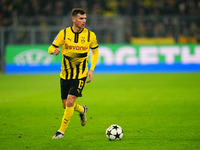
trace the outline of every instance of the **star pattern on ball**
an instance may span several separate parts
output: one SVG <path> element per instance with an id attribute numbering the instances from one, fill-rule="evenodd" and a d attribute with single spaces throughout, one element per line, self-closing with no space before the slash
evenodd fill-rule
<path id="1" fill-rule="evenodd" d="M 121 140 L 121 139 L 123 136 L 123 132 L 122 128 L 118 125 L 116 124 L 112 124 L 114 125 L 109 126 L 106 131 L 106 136 L 110 141 Z"/>
<path id="2" fill-rule="evenodd" d="M 112 127 L 114 128 L 112 129 L 116 129 L 116 131 L 119 127 L 116 125 Z"/>
<path id="3" fill-rule="evenodd" d="M 107 134 L 109 137 L 111 135 L 111 131 L 108 131 Z"/>
<path id="4" fill-rule="evenodd" d="M 120 134 L 118 134 L 118 131 L 115 136 L 115 139 L 120 139 Z"/>

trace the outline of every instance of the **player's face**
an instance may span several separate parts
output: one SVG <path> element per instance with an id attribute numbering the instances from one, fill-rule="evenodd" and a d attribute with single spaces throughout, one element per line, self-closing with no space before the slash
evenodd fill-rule
<path id="1" fill-rule="evenodd" d="M 86 14 L 80 15 L 82 14 L 77 14 L 77 15 L 74 19 L 74 25 L 80 29 L 83 29 L 85 27 L 86 21 Z"/>

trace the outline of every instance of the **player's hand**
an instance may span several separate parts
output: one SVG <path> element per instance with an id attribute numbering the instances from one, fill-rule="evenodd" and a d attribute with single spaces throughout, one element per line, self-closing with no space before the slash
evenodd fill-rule
<path id="1" fill-rule="evenodd" d="M 56 55 L 58 55 L 60 53 L 60 49 L 58 48 L 57 48 L 52 52 Z"/>
<path id="2" fill-rule="evenodd" d="M 87 75 L 87 79 L 88 78 L 90 79 L 86 82 L 89 83 L 92 81 L 93 73 L 93 72 L 94 71 L 90 70 Z"/>

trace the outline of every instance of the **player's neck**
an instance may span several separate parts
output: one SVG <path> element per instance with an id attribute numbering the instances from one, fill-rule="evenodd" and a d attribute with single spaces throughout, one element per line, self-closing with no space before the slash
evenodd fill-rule
<path id="1" fill-rule="evenodd" d="M 84 29 L 80 28 L 76 27 L 77 26 L 72 26 L 73 31 L 76 33 L 78 33 L 82 31 Z"/>

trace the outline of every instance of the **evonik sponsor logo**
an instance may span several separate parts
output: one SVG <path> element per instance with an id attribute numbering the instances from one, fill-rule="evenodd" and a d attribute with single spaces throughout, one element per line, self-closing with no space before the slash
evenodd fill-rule
<path id="1" fill-rule="evenodd" d="M 66 44 L 65 45 L 66 50 L 67 49 L 69 49 L 73 50 L 71 49 L 76 50 L 87 50 L 88 48 L 89 47 L 79 46 L 73 46 Z"/>

